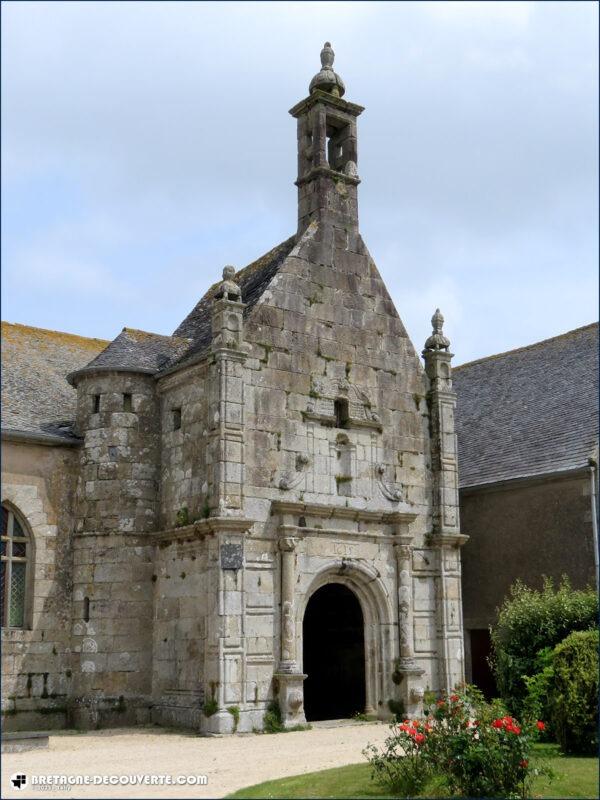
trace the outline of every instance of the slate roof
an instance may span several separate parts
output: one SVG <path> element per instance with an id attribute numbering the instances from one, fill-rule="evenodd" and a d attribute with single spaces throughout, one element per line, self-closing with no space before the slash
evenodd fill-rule
<path id="1" fill-rule="evenodd" d="M 83 371 L 90 369 L 129 369 L 156 374 L 172 367 L 183 365 L 205 351 L 210 344 L 212 336 L 211 319 L 211 305 L 222 279 L 212 285 L 170 337 L 127 328 L 124 328 L 117 338 L 111 342 L 107 348 L 84 367 Z M 296 242 L 294 235 L 236 273 L 234 280 L 239 284 L 246 307 L 244 312 L 246 316 L 263 293 Z"/>
<path id="2" fill-rule="evenodd" d="M 542 342 L 461 365 L 453 370 L 453 381 L 457 396 L 457 427 L 460 487 L 466 487 L 575 469 L 586 465 L 598 442 L 598 324 L 594 323 Z"/>
<path id="3" fill-rule="evenodd" d="M 76 392 L 66 381 L 66 374 L 81 367 L 107 346 L 107 341 L 6 322 L 2 322 L 2 411 L 1 418 L 2 430 L 31 433 L 42 436 L 58 436 L 67 440 L 74 440 L 71 429 L 75 416 Z"/>
<path id="4" fill-rule="evenodd" d="M 269 251 L 258 259 L 236 273 L 234 280 L 241 287 L 242 301 L 246 304 L 245 315 L 253 308 L 292 249 L 297 237 L 292 236 Z M 190 346 L 185 355 L 177 360 L 183 361 L 198 354 L 207 348 L 212 339 L 210 309 L 215 294 L 222 281 L 214 283 L 174 332 L 173 336 L 190 338 L 191 342 Z"/>
<path id="5" fill-rule="evenodd" d="M 153 374 L 161 370 L 164 366 L 175 358 L 186 351 L 190 344 L 190 340 L 172 336 L 166 336 L 129 328 L 124 328 L 118 336 L 101 352 L 78 372 L 90 369 L 101 369 L 108 370 L 117 368 L 121 369 L 147 372 Z"/>

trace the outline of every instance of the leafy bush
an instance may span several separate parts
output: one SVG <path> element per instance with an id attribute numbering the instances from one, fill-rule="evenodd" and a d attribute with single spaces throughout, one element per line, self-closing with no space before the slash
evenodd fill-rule
<path id="1" fill-rule="evenodd" d="M 403 797 L 414 796 L 432 776 L 443 779 L 450 796 L 483 797 L 526 797 L 530 795 L 531 781 L 540 770 L 530 768 L 529 752 L 533 741 L 544 727 L 544 722 L 536 722 L 526 726 L 505 713 L 501 702 L 486 703 L 481 692 L 474 687 L 466 686 L 439 700 L 427 710 L 426 721 L 406 720 L 401 724 L 391 723 L 392 734 L 386 741 L 382 751 L 371 745 L 364 752 L 373 769 L 372 777 L 392 794 Z"/>
<path id="2" fill-rule="evenodd" d="M 280 706 L 276 700 L 269 703 L 269 704 L 263 718 L 263 728 L 266 733 L 276 733 L 284 731 Z"/>
<path id="3" fill-rule="evenodd" d="M 551 715 L 553 729 L 557 740 L 563 752 L 594 755 L 597 751 L 598 741 L 598 659 L 599 637 L 598 630 L 574 632 L 555 648 L 553 655 L 553 676 L 551 694 Z"/>
<path id="4" fill-rule="evenodd" d="M 240 710 L 239 706 L 234 705 L 227 707 L 227 710 L 233 718 L 234 725 L 233 726 L 233 733 L 236 733 L 239 724 L 240 714 Z"/>
<path id="5" fill-rule="evenodd" d="M 573 591 L 567 578 L 565 576 L 556 590 L 551 580 L 545 579 L 543 589 L 539 591 L 529 588 L 519 581 L 511 587 L 510 594 L 499 611 L 497 622 L 491 632 L 493 650 L 492 665 L 500 694 L 514 715 L 522 716 L 528 690 L 524 676 L 532 676 L 538 672 L 536 660 L 540 651 L 548 647 L 553 648 L 572 632 L 595 628 L 598 615 L 598 597 L 594 590 Z"/>
<path id="6" fill-rule="evenodd" d="M 424 752 L 423 746 L 426 739 L 425 731 L 420 729 L 422 724 L 416 720 L 412 723 L 407 720 L 403 723 L 391 722 L 391 736 L 387 738 L 382 751 L 370 744 L 363 752 L 372 767 L 372 778 L 390 794 L 401 797 L 412 797 L 422 789 L 432 774 L 431 764 Z"/>
<path id="7" fill-rule="evenodd" d="M 444 775 L 451 795 L 474 797 L 526 797 L 530 795 L 531 784 L 535 771 L 529 766 L 531 744 L 545 726 L 541 721 L 526 727 L 504 712 L 502 704 L 498 700 L 488 704 L 479 690 L 471 686 L 466 686 L 437 701 L 428 733 L 428 749 L 434 769 Z"/>
<path id="8" fill-rule="evenodd" d="M 527 694 L 523 702 L 523 718 L 528 719 L 550 719 L 551 713 L 552 689 L 554 676 L 553 657 L 554 652 L 552 648 L 543 648 L 537 655 L 535 661 L 536 674 L 529 676 L 523 676 Z M 542 738 L 548 741 L 551 731 L 547 730 Z"/>
<path id="9" fill-rule="evenodd" d="M 217 712 L 219 708 L 217 700 L 213 698 L 206 700 L 202 706 L 202 710 L 205 716 L 209 717 L 213 715 Z"/>

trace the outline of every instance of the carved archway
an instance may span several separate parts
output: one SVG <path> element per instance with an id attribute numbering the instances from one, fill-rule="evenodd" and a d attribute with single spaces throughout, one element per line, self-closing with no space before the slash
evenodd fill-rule
<path id="1" fill-rule="evenodd" d="M 331 584 L 341 584 L 351 590 L 360 604 L 364 625 L 365 691 L 365 712 L 384 717 L 389 716 L 386 703 L 385 688 L 389 686 L 389 675 L 393 657 L 393 620 L 392 605 L 383 583 L 376 570 L 361 562 L 342 559 L 325 565 L 315 576 L 298 605 L 296 630 L 297 634 L 297 652 L 301 656 L 303 669 L 303 622 L 309 600 L 322 587 Z"/>

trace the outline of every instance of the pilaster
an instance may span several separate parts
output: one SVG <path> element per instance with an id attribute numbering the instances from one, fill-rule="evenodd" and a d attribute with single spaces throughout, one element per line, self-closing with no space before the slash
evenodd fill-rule
<path id="1" fill-rule="evenodd" d="M 243 506 L 244 455 L 244 366 L 248 353 L 244 345 L 243 318 L 244 304 L 241 300 L 241 290 L 233 280 L 235 269 L 228 266 L 223 269 L 223 281 L 216 293 L 212 311 L 212 361 L 209 383 L 209 407 L 208 478 L 210 498 L 209 503 L 211 515 L 219 516 L 240 513 Z"/>
<path id="2" fill-rule="evenodd" d="M 280 657 L 279 668 L 275 676 L 277 683 L 277 691 L 284 727 L 291 727 L 306 723 L 303 702 L 303 683 L 306 676 L 298 670 L 297 657 L 296 612 L 295 600 L 297 547 L 301 537 L 292 535 L 299 530 L 288 520 L 284 520 L 279 529 L 279 548 L 281 555 L 281 598 Z"/>
<path id="3" fill-rule="evenodd" d="M 433 482 L 433 529 L 430 540 L 438 555 L 438 570 L 437 583 L 438 613 L 437 628 L 440 686 L 447 692 L 464 680 L 464 666 L 460 548 L 469 538 L 460 532 L 457 452 L 455 425 L 456 394 L 452 388 L 450 343 L 443 332 L 444 319 L 438 308 L 432 318 L 433 334 L 427 339 L 423 353 L 426 371 L 430 384 L 428 399 L 430 414 L 431 449 Z"/>

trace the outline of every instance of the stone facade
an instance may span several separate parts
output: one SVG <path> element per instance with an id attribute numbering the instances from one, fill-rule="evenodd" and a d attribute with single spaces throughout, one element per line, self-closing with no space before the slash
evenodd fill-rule
<path id="1" fill-rule="evenodd" d="M 424 370 L 360 234 L 358 220 L 357 118 L 364 109 L 343 99 L 344 83 L 333 71 L 333 51 L 326 45 L 308 97 L 290 110 L 298 125 L 298 234 L 240 274 L 230 267 L 171 338 L 126 331 L 97 359 L 68 377 L 77 390 L 76 434 L 82 439 L 73 468 L 73 523 L 64 529 L 73 556 L 68 621 L 61 634 L 71 675 L 67 701 L 70 723 L 85 727 L 152 721 L 215 733 L 261 729 L 267 706 L 278 701 L 285 726 L 304 723 L 303 620 L 308 601 L 326 584 L 343 584 L 359 599 L 364 625 L 364 710 L 381 718 L 390 717 L 390 701 L 401 701 L 408 714 L 419 714 L 424 689 L 447 690 L 463 678 L 460 548 L 467 537 L 460 535 L 451 361 L 439 311 L 433 318 L 434 332 L 426 344 Z"/>

